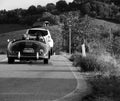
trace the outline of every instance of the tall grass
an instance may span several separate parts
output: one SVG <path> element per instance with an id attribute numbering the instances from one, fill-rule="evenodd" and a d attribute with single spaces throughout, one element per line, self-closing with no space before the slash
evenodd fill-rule
<path id="1" fill-rule="evenodd" d="M 92 89 L 92 93 L 91 94 L 86 96 L 87 97 L 84 97 L 82 101 L 120 101 L 120 85 L 119 87 L 120 83 L 120 78 L 119 76 L 111 75 L 107 76 L 101 75 L 97 75 L 99 76 L 94 76 L 93 78 L 89 78 L 87 82 L 90 84 L 91 84 Z"/>
<path id="2" fill-rule="evenodd" d="M 87 81 L 91 86 L 92 90 L 91 94 L 88 95 L 83 98 L 82 101 L 120 101 L 120 81 L 119 68 L 114 59 L 115 58 L 113 58 L 107 54 L 106 56 L 105 54 L 100 56 L 90 55 L 90 54 L 86 57 L 82 57 L 80 53 L 79 55 L 78 53 L 71 56 L 70 60 L 74 61 L 73 62 L 73 65 L 76 66 L 80 67 L 81 69 L 81 71 L 87 72 L 91 72 L 92 70 L 92 73 L 97 71 L 101 72 L 99 73 L 91 76 L 93 76 L 92 78 L 90 75 L 90 79 L 88 75 Z"/>
<path id="3" fill-rule="evenodd" d="M 97 59 L 98 58 L 94 56 L 96 55 L 91 55 L 89 54 L 85 57 L 84 57 L 80 54 L 77 53 L 73 55 L 70 57 L 71 62 L 72 61 L 73 61 L 73 65 L 77 67 L 80 67 L 81 71 L 87 72 L 90 71 L 104 71 L 109 68 L 111 64 L 105 62 Z"/>

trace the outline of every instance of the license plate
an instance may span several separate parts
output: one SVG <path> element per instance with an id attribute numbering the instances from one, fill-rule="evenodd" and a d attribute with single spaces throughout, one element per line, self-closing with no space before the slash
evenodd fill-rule
<path id="1" fill-rule="evenodd" d="M 31 48 L 26 48 L 22 51 L 25 53 L 34 53 L 34 50 Z"/>

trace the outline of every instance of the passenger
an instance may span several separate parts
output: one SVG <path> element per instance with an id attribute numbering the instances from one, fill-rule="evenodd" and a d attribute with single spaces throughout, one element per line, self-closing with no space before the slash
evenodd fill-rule
<path id="1" fill-rule="evenodd" d="M 39 34 L 37 32 L 36 39 L 38 42 L 39 40 Z"/>

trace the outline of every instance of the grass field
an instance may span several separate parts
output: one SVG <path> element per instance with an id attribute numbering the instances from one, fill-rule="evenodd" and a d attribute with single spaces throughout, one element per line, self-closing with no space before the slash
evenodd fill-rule
<path id="1" fill-rule="evenodd" d="M 3 33 L 5 33 L 19 30 L 26 29 L 27 27 L 27 26 L 16 24 L 0 24 L 0 34 Z"/>
<path id="2" fill-rule="evenodd" d="M 18 38 L 20 38 L 21 37 L 24 32 L 25 34 L 25 30 L 23 30 L 27 28 L 27 26 L 16 24 L 0 24 L 0 53 L 6 53 L 7 43 L 8 45 L 7 39 L 11 39 L 12 40 Z"/>
<path id="3" fill-rule="evenodd" d="M 22 38 L 22 35 L 27 31 L 25 30 L 19 30 L 21 31 L 17 31 L 5 33 L 0 34 L 0 53 L 6 53 L 7 45 L 8 44 L 7 40 L 10 39 L 10 40 Z"/>

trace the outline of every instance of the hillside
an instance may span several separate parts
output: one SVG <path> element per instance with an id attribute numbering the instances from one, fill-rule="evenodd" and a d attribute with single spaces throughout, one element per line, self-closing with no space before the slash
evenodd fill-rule
<path id="1" fill-rule="evenodd" d="M 3 33 L 5 33 L 15 31 L 24 29 L 29 28 L 27 26 L 18 24 L 0 24 L 0 34 Z"/>
<path id="2" fill-rule="evenodd" d="M 87 40 L 89 40 L 87 42 L 90 49 L 90 52 L 98 52 L 102 53 L 104 51 L 105 53 L 107 49 L 111 47 L 110 45 L 113 45 L 114 47 L 114 42 L 116 43 L 116 42 L 119 43 L 119 42 L 116 41 L 119 41 L 113 38 L 115 38 L 119 39 L 119 36 L 115 37 L 114 36 L 117 32 L 118 36 L 120 32 L 120 24 L 117 24 L 110 22 L 98 19 L 95 19 L 90 17 L 89 19 L 88 17 L 88 23 L 87 21 L 88 26 L 87 29 L 84 30 L 84 34 L 85 32 L 87 36 Z M 117 45 L 113 48 L 118 47 L 119 47 L 118 44 L 116 44 Z M 112 43 L 110 42 L 112 39 Z"/>
<path id="3" fill-rule="evenodd" d="M 97 19 L 94 19 L 90 21 L 91 26 L 101 26 L 105 27 L 103 28 L 107 30 L 111 29 L 115 30 L 119 30 L 120 26 L 120 24 L 116 24 L 111 22 L 106 21 Z"/>
<path id="4" fill-rule="evenodd" d="M 26 28 L 25 30 L 11 31 L 13 32 L 4 33 L 0 34 L 0 53 L 6 53 L 7 44 L 8 44 L 7 40 L 10 39 L 11 40 L 15 39 L 19 39 L 23 37 L 21 36 L 26 33 Z M 51 33 L 51 35 L 53 39 L 55 44 L 54 43 L 55 48 L 54 46 L 54 51 L 56 51 L 56 52 L 62 49 L 61 48 L 62 43 L 61 45 L 62 41 L 61 43 L 62 38 L 61 33 L 61 27 L 57 26 L 53 26 L 49 27 L 49 29 Z"/>
<path id="5" fill-rule="evenodd" d="M 102 20 L 89 17 L 87 22 L 87 24 L 89 24 L 88 28 L 83 32 L 88 34 L 87 35 L 89 36 L 88 40 L 89 39 L 87 43 L 89 47 L 90 52 L 97 52 L 95 51 L 99 52 L 102 51 L 100 52 L 106 51 L 106 45 L 108 45 L 109 37 L 110 34 L 108 33 L 112 33 L 118 31 L 119 31 L 120 25 L 118 24 L 113 23 L 106 21 Z M 53 25 L 55 26 L 50 26 L 48 29 L 50 30 L 52 37 L 55 43 L 54 46 L 55 46 L 54 49 L 55 52 L 60 52 L 58 51 L 62 50 L 63 46 L 62 47 L 63 42 L 63 38 L 62 36 L 64 32 L 63 33 L 62 29 L 63 31 L 62 26 L 58 25 Z M 1 33 L 0 36 L 1 43 L 0 44 L 0 48 L 1 46 L 0 52 L 5 52 L 7 45 L 7 39 L 13 40 L 14 39 L 18 39 L 22 37 L 22 35 L 27 31 L 25 30 L 20 30 L 16 31 L 12 31 L 7 33 Z M 78 27 L 79 31 L 81 29 L 84 29 L 84 26 L 82 26 Z M 75 30 L 73 26 L 72 32 L 73 36 L 75 32 L 73 31 Z M 85 22 L 85 18 L 84 17 L 81 23 L 84 23 Z M 93 40 L 94 38 L 94 42 Z M 81 27 L 83 28 L 80 28 Z"/>
<path id="6" fill-rule="evenodd" d="M 0 53 L 6 53 L 7 44 L 8 44 L 7 40 L 10 39 L 10 40 L 17 39 L 21 38 L 22 36 L 26 31 L 27 30 L 18 30 L 20 31 L 16 31 L 5 33 L 0 34 Z"/>

